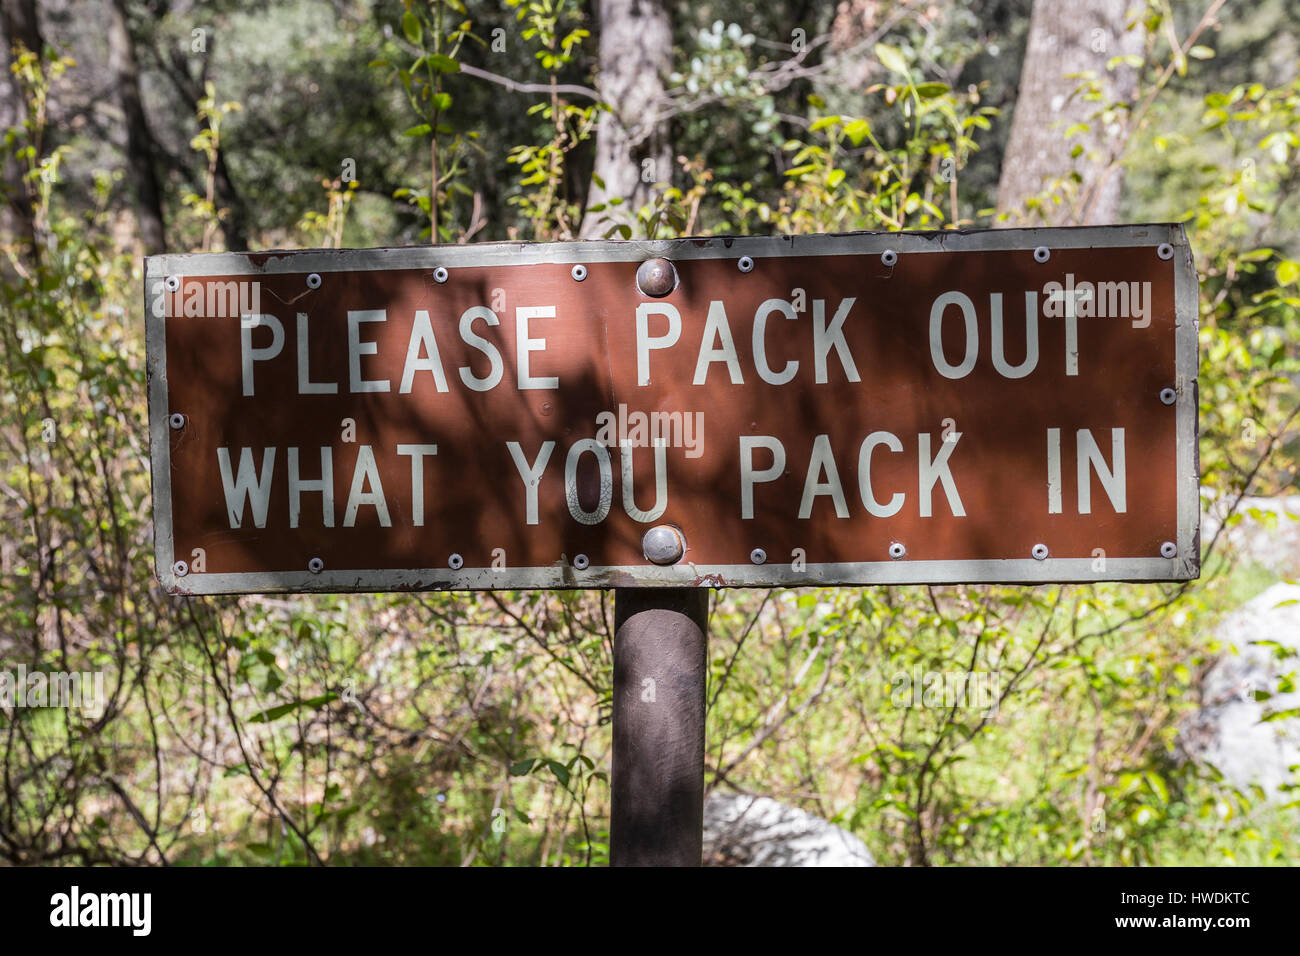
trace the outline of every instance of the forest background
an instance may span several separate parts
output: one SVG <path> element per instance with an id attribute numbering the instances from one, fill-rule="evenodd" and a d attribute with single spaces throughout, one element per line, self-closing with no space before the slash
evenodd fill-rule
<path id="1" fill-rule="evenodd" d="M 101 709 L 0 708 L 0 859 L 10 863 L 600 865 L 608 858 L 612 605 L 602 591 L 170 599 L 153 577 L 141 257 L 156 252 L 949 228 L 1184 221 L 1200 274 L 1200 456 L 1205 505 L 1232 523 L 1249 519 L 1241 497 L 1295 490 L 1300 369 L 1300 25 L 1285 0 L 859 0 L 759 3 L 752 0 L 285 0 L 0 0 L 0 355 L 0 669 L 105 674 Z M 858 834 L 881 865 L 1291 863 L 1300 840 L 1295 791 L 1234 785 L 1184 752 L 1179 731 L 1204 701 L 1204 674 L 1226 650 L 1214 633 L 1221 616 L 1277 579 L 1206 535 L 1202 579 L 1186 584 L 725 590 L 712 595 L 706 756 L 708 788 L 774 796 Z M 999 692 L 996 712 L 900 703 L 890 689 L 913 670 L 990 675 Z M 1255 698 L 1293 691 L 1294 656 L 1279 643 L 1280 679 Z"/>

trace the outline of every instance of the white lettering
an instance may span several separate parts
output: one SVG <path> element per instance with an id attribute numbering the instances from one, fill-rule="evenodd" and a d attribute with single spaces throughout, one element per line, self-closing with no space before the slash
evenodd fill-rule
<path id="1" fill-rule="evenodd" d="M 638 386 L 650 385 L 649 358 L 650 351 L 670 347 L 678 342 L 681 332 L 681 318 L 677 308 L 666 303 L 642 303 L 636 308 L 637 382 Z M 669 325 L 667 333 L 661 336 L 650 336 L 649 331 L 649 318 L 652 314 L 665 316 L 668 320 Z"/>
<path id="2" fill-rule="evenodd" d="M 526 524 L 531 525 L 539 524 L 538 489 L 541 478 L 556 444 L 555 441 L 545 441 L 540 448 L 536 461 L 530 465 L 523 453 L 520 443 L 512 441 L 506 443 L 524 485 L 526 496 Z"/>
<path id="3" fill-rule="evenodd" d="M 535 377 L 530 374 L 530 364 L 529 353 L 537 351 L 544 351 L 546 347 L 545 338 L 530 338 L 528 323 L 532 318 L 555 318 L 556 310 L 554 306 L 516 307 L 516 331 L 518 386 L 519 390 L 532 389 L 558 389 L 558 377 Z"/>
<path id="4" fill-rule="evenodd" d="M 244 396 L 254 396 L 253 365 L 255 361 L 272 359 L 281 352 L 284 342 L 284 332 L 282 324 L 275 316 L 267 314 L 254 314 L 241 318 L 241 345 L 242 391 Z M 259 326 L 265 326 L 271 329 L 272 339 L 270 345 L 260 348 L 252 348 L 252 329 Z"/>
<path id="5" fill-rule="evenodd" d="M 359 327 L 362 322 L 387 322 L 386 310 L 379 310 L 349 310 L 347 314 L 349 367 L 350 373 L 350 391 L 355 393 L 388 392 L 390 388 L 388 380 L 362 380 L 360 362 L 361 356 L 375 354 L 378 348 L 377 342 L 361 342 Z"/>
<path id="6" fill-rule="evenodd" d="M 783 385 L 791 381 L 795 376 L 799 363 L 791 359 L 780 373 L 774 372 L 769 365 L 766 354 L 765 334 L 767 321 L 772 312 L 780 312 L 789 320 L 797 320 L 797 314 L 789 302 L 779 299 L 769 299 L 761 304 L 755 314 L 753 329 L 753 344 L 754 362 L 760 378 L 769 384 Z"/>
<path id="7" fill-rule="evenodd" d="M 497 326 L 500 321 L 493 311 L 483 306 L 475 306 L 468 309 L 462 314 L 459 324 L 460 336 L 467 344 L 488 356 L 490 363 L 490 370 L 487 376 L 481 378 L 474 375 L 469 367 L 463 367 L 459 370 L 462 380 L 470 389 L 480 392 L 487 391 L 499 384 L 502 379 L 504 371 L 502 358 L 495 345 L 473 332 L 472 326 L 475 319 L 481 318 L 490 326 Z"/>
<path id="8" fill-rule="evenodd" d="M 425 456 L 433 456 L 437 454 L 437 444 L 412 444 L 398 443 L 397 454 L 411 456 L 412 512 L 413 525 L 421 528 L 424 524 L 424 475 L 423 460 Z"/>
<path id="9" fill-rule="evenodd" d="M 784 474 L 786 457 L 784 447 L 777 438 L 769 436 L 741 436 L 739 440 L 740 446 L 741 486 L 741 505 L 742 519 L 752 519 L 754 515 L 754 484 L 761 482 L 769 482 Z M 754 469 L 753 452 L 755 448 L 765 448 L 772 452 L 773 462 L 769 468 L 758 470 Z"/>

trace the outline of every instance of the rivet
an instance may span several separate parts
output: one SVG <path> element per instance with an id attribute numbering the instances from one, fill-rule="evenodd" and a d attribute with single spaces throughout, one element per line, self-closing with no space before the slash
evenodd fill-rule
<path id="1" fill-rule="evenodd" d="M 1043 263 L 1048 261 L 1051 254 L 1049 249 L 1045 246 L 1040 246 L 1034 249 L 1033 256 L 1036 262 Z"/>
<path id="2" fill-rule="evenodd" d="M 685 550 L 684 538 L 679 530 L 666 524 L 649 529 L 643 537 L 643 553 L 647 560 L 658 565 L 671 565 L 683 557 Z"/>
<path id="3" fill-rule="evenodd" d="M 318 557 L 312 557 L 308 563 L 308 568 L 311 573 L 318 574 L 324 569 L 324 563 L 322 559 Z"/>
<path id="4" fill-rule="evenodd" d="M 321 286 L 322 282 L 321 276 L 315 272 L 307 276 L 306 283 L 309 289 L 317 289 Z"/>
<path id="5" fill-rule="evenodd" d="M 653 297 L 663 297 L 672 292 L 677 286 L 678 278 L 674 265 L 666 258 L 653 258 L 645 261 L 638 267 L 636 275 L 637 288 L 642 294 Z"/>
<path id="6" fill-rule="evenodd" d="M 760 565 L 766 563 L 767 557 L 765 550 L 761 548 L 755 548 L 750 553 L 750 559 L 753 564 Z"/>
<path id="7" fill-rule="evenodd" d="M 1177 396 L 1175 389 L 1166 386 L 1159 394 L 1160 401 L 1167 405 L 1171 405 L 1175 403 Z"/>
<path id="8" fill-rule="evenodd" d="M 1049 549 L 1044 543 L 1038 543 L 1033 546 L 1031 553 L 1036 560 L 1045 560 L 1049 554 Z"/>
<path id="9" fill-rule="evenodd" d="M 444 267 L 440 266 L 434 269 L 433 275 L 434 281 L 440 284 L 445 283 L 448 279 L 449 275 L 448 270 Z"/>
<path id="10" fill-rule="evenodd" d="M 754 260 L 748 256 L 743 256 L 738 260 L 737 265 L 740 272 L 744 273 L 748 273 L 752 271 L 754 267 Z"/>
<path id="11" fill-rule="evenodd" d="M 164 283 L 166 289 L 171 292 L 175 292 L 179 290 L 181 283 L 180 277 L 175 276 L 167 276 Z"/>
<path id="12" fill-rule="evenodd" d="M 579 282 L 584 281 L 587 276 L 587 266 L 580 264 L 575 264 L 571 270 L 571 275 L 574 280 Z"/>
<path id="13" fill-rule="evenodd" d="M 588 557 L 584 554 L 576 554 L 572 562 L 574 568 L 579 571 L 586 570 L 589 566 L 590 562 Z"/>
<path id="14" fill-rule="evenodd" d="M 452 553 L 448 560 L 448 566 L 453 570 L 460 570 L 463 566 L 464 562 L 462 556 L 458 553 Z"/>
<path id="15" fill-rule="evenodd" d="M 893 267 L 897 262 L 898 258 L 898 254 L 895 250 L 887 249 L 881 254 L 881 261 L 884 266 L 889 267 Z"/>
<path id="16" fill-rule="evenodd" d="M 903 558 L 906 554 L 906 548 L 902 543 L 896 542 L 892 542 L 889 548 L 889 554 L 891 558 L 896 559 Z"/>
<path id="17" fill-rule="evenodd" d="M 175 576 L 180 577 L 186 576 L 189 572 L 189 567 L 186 561 L 182 560 L 178 560 L 173 564 L 172 569 Z"/>
<path id="18" fill-rule="evenodd" d="M 1164 260 L 1168 260 L 1172 258 L 1174 253 L 1174 249 L 1172 245 L 1168 243 L 1162 243 L 1157 248 L 1157 254 L 1160 259 Z"/>
<path id="19" fill-rule="evenodd" d="M 170 428 L 174 430 L 178 430 L 184 427 L 185 423 L 185 416 L 178 412 L 171 414 L 168 419 Z"/>
<path id="20" fill-rule="evenodd" d="M 1178 552 L 1176 544 L 1171 541 L 1164 541 L 1160 547 L 1160 552 L 1162 557 L 1171 559 L 1176 557 Z"/>

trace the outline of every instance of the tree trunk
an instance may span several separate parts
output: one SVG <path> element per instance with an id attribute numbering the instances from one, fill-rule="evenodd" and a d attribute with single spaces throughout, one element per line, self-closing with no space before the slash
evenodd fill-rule
<path id="1" fill-rule="evenodd" d="M 243 197 L 238 191 L 230 175 L 225 159 L 225 147 L 218 148 L 215 174 L 215 194 L 218 207 L 226 210 L 226 216 L 220 223 L 227 251 L 242 251 L 248 249 L 248 218 Z"/>
<path id="2" fill-rule="evenodd" d="M 27 111 L 21 87 L 10 68 L 14 60 L 13 48 L 19 44 L 39 54 L 44 46 L 37 18 L 34 0 L 0 0 L 0 135 L 12 127 L 20 127 L 27 121 Z M 8 157 L 0 170 L 2 181 L 3 198 L 0 207 L 0 243 L 15 240 L 26 244 L 28 252 L 34 252 L 35 244 L 32 198 L 24 179 L 26 161 Z"/>
<path id="3" fill-rule="evenodd" d="M 672 64 L 672 35 L 666 0 L 599 0 L 599 66 L 598 87 L 610 111 L 602 113 L 597 126 L 593 180 L 588 197 L 588 208 L 621 197 L 624 206 L 584 215 L 580 233 L 582 238 L 602 237 L 611 224 L 598 221 L 606 214 L 622 220 L 619 209 L 625 210 L 629 220 L 638 208 L 653 201 L 653 183 L 672 181 L 672 149 L 666 122 L 654 116 L 664 92 L 664 81 Z"/>
<path id="4" fill-rule="evenodd" d="M 1118 216 L 1123 174 L 1118 165 L 1108 169 L 1110 148 L 1119 128 L 1102 129 L 1099 119 L 1089 119 L 1101 104 L 1085 100 L 1076 91 L 1085 80 L 1069 76 L 1090 70 L 1098 79 L 1104 103 L 1132 100 L 1136 82 L 1135 70 L 1124 65 L 1109 73 L 1105 64 L 1115 56 L 1142 53 L 1141 26 L 1125 31 L 1125 15 L 1131 0 L 1034 0 L 1026 52 L 1008 145 L 1004 155 L 998 193 L 998 209 L 1015 218 L 1035 218 L 1024 209 L 1025 202 L 1076 172 L 1082 180 L 1062 204 L 1045 204 L 1039 211 L 1049 224 L 1113 223 Z M 1091 128 L 1080 136 L 1067 138 L 1066 130 L 1075 123 L 1088 123 Z M 1076 158 L 1069 154 L 1080 143 L 1085 151 Z"/>
<path id="5" fill-rule="evenodd" d="M 140 94 L 138 65 L 134 45 L 129 32 L 125 0 L 107 0 L 107 26 L 110 72 L 115 76 L 125 124 L 127 173 L 133 189 L 140 237 L 146 256 L 166 251 L 165 230 L 159 185 L 152 159 L 153 140 L 143 108 Z"/>

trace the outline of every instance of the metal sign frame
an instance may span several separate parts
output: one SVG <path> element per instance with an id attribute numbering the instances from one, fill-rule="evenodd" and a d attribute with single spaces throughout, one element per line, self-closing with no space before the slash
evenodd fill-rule
<path id="1" fill-rule="evenodd" d="M 145 273 L 149 406 L 157 575 L 166 592 L 178 594 L 412 591 L 450 589 L 574 589 L 628 587 L 744 587 L 958 583 L 1018 583 L 1184 580 L 1199 576 L 1199 455 L 1197 450 L 1198 286 L 1191 250 L 1181 224 L 1140 225 L 972 231 L 862 233 L 804 236 L 683 238 L 670 240 L 539 243 L 513 242 L 384 249 L 166 255 L 147 257 Z M 1176 556 L 1109 557 L 1103 574 L 1087 558 L 1032 557 L 978 560 L 893 560 L 809 565 L 797 572 L 787 564 L 696 565 L 687 558 L 676 565 L 590 566 L 580 570 L 562 559 L 549 566 L 511 568 L 505 573 L 488 568 L 334 569 L 276 572 L 176 574 L 173 527 L 165 318 L 149 309 L 150 287 L 167 276 L 267 276 L 286 273 L 386 270 L 643 261 L 656 256 L 676 261 L 711 258 L 762 260 L 771 257 L 879 255 L 890 249 L 901 255 L 1033 249 L 1040 246 L 1057 249 L 1172 246 L 1175 280 Z"/>

